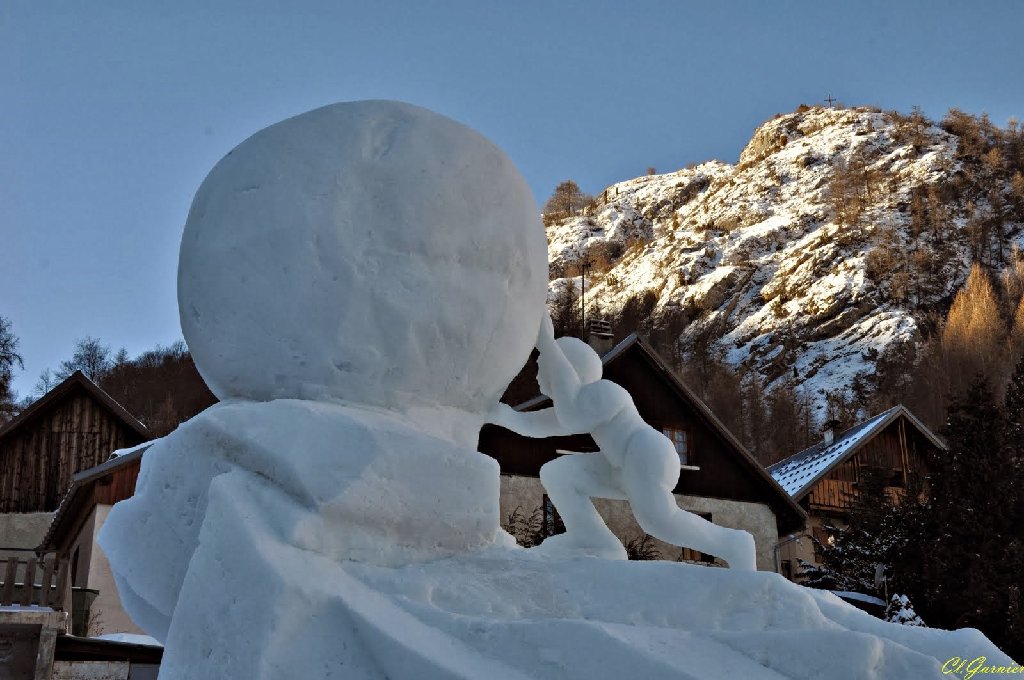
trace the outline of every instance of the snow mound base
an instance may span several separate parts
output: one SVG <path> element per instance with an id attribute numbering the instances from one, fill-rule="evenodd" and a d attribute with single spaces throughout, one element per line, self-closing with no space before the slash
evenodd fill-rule
<path id="1" fill-rule="evenodd" d="M 211 501 L 203 542 L 193 573 L 205 576 L 188 584 L 189 596 L 178 605 L 197 614 L 172 625 L 161 676 L 197 679 L 302 677 L 331 678 L 545 679 L 660 678 L 832 679 L 846 680 L 942 678 L 942 664 L 951 657 L 987 657 L 989 664 L 1013 664 L 976 630 L 944 631 L 903 626 L 878 620 L 829 594 L 796 586 L 774 573 L 745 572 L 665 562 L 634 563 L 592 558 L 549 558 L 507 545 L 441 560 L 395 567 L 337 561 L 281 543 L 247 519 L 256 508 L 287 509 L 262 492 L 258 478 L 232 474 L 216 480 L 214 496 L 230 502 Z M 222 621 L 225 610 L 247 623 L 247 636 L 241 639 Z M 257 598 L 248 585 L 254 579 L 263 585 Z M 259 615 L 268 605 L 273 617 Z"/>
<path id="2" fill-rule="evenodd" d="M 137 624 L 160 641 L 165 641 L 172 617 L 192 625 L 193 616 L 188 607 L 205 608 L 202 598 L 184 607 L 189 574 L 220 589 L 226 576 L 220 566 L 204 567 L 200 556 L 237 537 L 213 534 L 204 546 L 202 536 L 210 522 L 219 522 L 214 504 L 247 504 L 247 489 L 267 500 L 250 506 L 251 513 L 238 520 L 261 525 L 274 539 L 338 561 L 351 560 L 390 565 L 436 559 L 492 545 L 500 531 L 498 514 L 499 470 L 496 460 L 429 433 L 392 413 L 336 404 L 298 400 L 255 402 L 236 400 L 214 405 L 151 446 L 144 456 L 134 496 L 117 504 L 100 532 L 100 541 L 109 558 L 125 610 Z M 254 602 L 264 602 L 262 578 L 248 573 L 242 581 Z M 260 483 L 238 490 L 228 479 L 253 479 Z M 435 411 L 433 418 L 440 421 L 450 414 Z"/>

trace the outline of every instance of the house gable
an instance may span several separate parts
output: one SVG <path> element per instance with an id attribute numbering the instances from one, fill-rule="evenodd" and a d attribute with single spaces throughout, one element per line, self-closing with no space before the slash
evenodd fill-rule
<path id="1" fill-rule="evenodd" d="M 914 474 L 922 476 L 927 474 L 932 456 L 945 449 L 943 442 L 901 404 L 841 433 L 831 444 L 820 443 L 771 466 L 768 471 L 792 497 L 806 509 L 842 512 L 856 493 L 856 486 L 864 469 L 887 470 L 892 476 L 892 487 L 906 486 L 908 476 Z"/>
<path id="2" fill-rule="evenodd" d="M 74 474 L 102 463 L 112 451 L 136 445 L 150 438 L 146 428 L 80 372 L 76 372 L 29 407 L 21 414 L 0 430 L 0 512 L 38 512 L 55 510 L 71 483 Z"/>

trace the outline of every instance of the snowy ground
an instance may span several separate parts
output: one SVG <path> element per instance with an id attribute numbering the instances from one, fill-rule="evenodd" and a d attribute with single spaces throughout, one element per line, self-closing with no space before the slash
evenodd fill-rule
<path id="1" fill-rule="evenodd" d="M 950 632 L 888 624 L 848 605 L 829 593 L 802 588 L 773 573 L 750 573 L 669 562 L 622 562 L 585 558 L 554 560 L 516 549 L 497 548 L 481 554 L 392 569 L 352 565 L 345 569 L 355 588 L 373 590 L 386 603 L 367 617 L 380 632 L 414 646 L 421 626 L 435 636 L 434 646 L 423 646 L 424 662 L 440 671 L 439 677 L 473 677 L 478 659 L 486 659 L 489 678 L 826 678 L 843 679 L 943 677 L 942 664 L 950 658 L 986 656 L 990 665 L 1013 663 L 974 629 Z"/>

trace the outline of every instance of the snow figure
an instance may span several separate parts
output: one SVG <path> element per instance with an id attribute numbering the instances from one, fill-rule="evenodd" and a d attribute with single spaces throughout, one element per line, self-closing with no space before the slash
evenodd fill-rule
<path id="1" fill-rule="evenodd" d="M 679 458 L 670 439 L 648 425 L 639 415 L 628 392 L 614 382 L 603 380 L 600 356 L 585 342 L 572 337 L 554 338 L 550 317 L 545 315 L 538 337 L 538 381 L 542 392 L 552 398 L 553 407 L 535 412 L 518 412 L 501 403 L 491 412 L 490 421 L 526 436 L 537 437 L 590 433 L 600 450 L 595 453 L 575 453 L 548 462 L 540 470 L 541 481 L 566 526 L 566 533 L 549 537 L 535 551 L 563 555 L 579 552 L 624 560 L 627 552 L 596 510 L 589 497 L 628 500 L 638 524 L 651 535 L 665 542 L 724 558 L 732 569 L 755 571 L 755 545 L 749 532 L 720 527 L 678 507 L 672 493 L 680 474 Z"/>
<path id="2" fill-rule="evenodd" d="M 181 243 L 177 290 L 182 328 L 198 370 L 221 401 L 146 450 L 135 496 L 114 508 L 99 538 L 109 556 L 125 610 L 147 632 L 167 644 L 161 678 L 316 677 L 282 670 L 309 661 L 352 670 L 368 663 L 359 644 L 332 648 L 331 628 L 320 634 L 320 618 L 345 617 L 321 570 L 346 561 L 392 566 L 456 555 L 508 540 L 498 525 L 498 463 L 475 450 L 485 416 L 528 356 L 543 314 L 547 282 L 546 244 L 539 211 L 525 182 L 505 154 L 476 132 L 447 118 L 406 103 L 375 101 L 330 105 L 278 123 L 249 138 L 216 164 L 195 195 Z M 245 621 L 245 635 L 222 625 L 227 611 Z"/>

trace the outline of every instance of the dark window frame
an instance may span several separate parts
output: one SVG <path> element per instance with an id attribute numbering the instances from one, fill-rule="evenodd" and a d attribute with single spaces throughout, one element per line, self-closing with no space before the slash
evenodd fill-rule
<path id="1" fill-rule="evenodd" d="M 660 432 L 664 435 L 672 442 L 680 461 L 680 465 L 697 467 L 697 458 L 694 451 L 692 431 L 690 427 L 678 424 L 669 424 L 662 427 Z M 677 437 L 682 434 L 682 442 L 685 448 L 685 452 L 680 452 L 680 441 Z"/>

